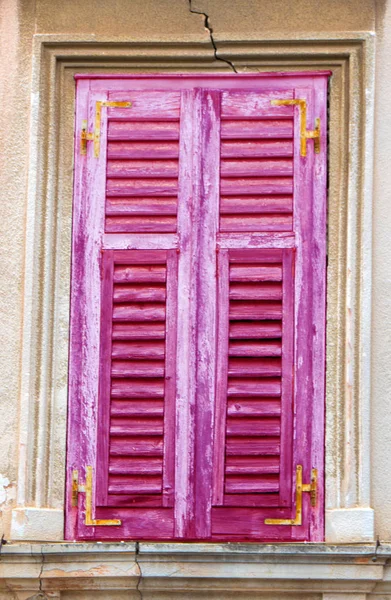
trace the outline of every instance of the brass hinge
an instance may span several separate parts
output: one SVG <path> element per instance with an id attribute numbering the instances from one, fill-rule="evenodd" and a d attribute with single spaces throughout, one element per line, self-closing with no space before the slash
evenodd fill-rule
<path id="1" fill-rule="evenodd" d="M 121 102 L 109 101 L 97 101 L 95 111 L 95 125 L 93 133 L 88 132 L 87 120 L 82 120 L 81 140 L 80 151 L 81 155 L 87 155 L 87 141 L 94 141 L 94 157 L 98 159 L 100 151 L 100 140 L 101 118 L 101 111 L 102 107 L 119 108 L 128 108 L 132 106 L 132 102 L 128 101 Z"/>
<path id="2" fill-rule="evenodd" d="M 93 519 L 92 514 L 93 477 L 93 470 L 92 466 L 86 466 L 86 480 L 84 484 L 79 484 L 78 470 L 72 470 L 72 507 L 78 507 L 78 493 L 85 493 L 86 497 L 85 502 L 85 525 L 90 526 L 110 526 L 121 525 L 121 520 L 115 519 L 107 520 L 97 519 Z"/>
<path id="3" fill-rule="evenodd" d="M 311 469 L 311 483 L 307 484 L 302 484 L 302 465 L 297 465 L 296 470 L 296 516 L 292 519 L 265 519 L 265 525 L 291 525 L 297 526 L 302 525 L 302 496 L 303 492 L 310 492 L 311 507 L 316 507 L 317 501 L 317 480 L 318 474 L 317 469 Z"/>
<path id="4" fill-rule="evenodd" d="M 320 122 L 321 124 L 320 118 L 315 118 L 315 130 L 306 130 L 306 117 L 307 107 L 306 100 L 302 99 L 281 100 L 275 99 L 270 101 L 273 106 L 283 106 L 298 105 L 300 110 L 300 148 L 301 156 L 306 157 L 306 147 L 307 139 L 314 139 L 314 148 L 316 154 L 320 153 Z"/>

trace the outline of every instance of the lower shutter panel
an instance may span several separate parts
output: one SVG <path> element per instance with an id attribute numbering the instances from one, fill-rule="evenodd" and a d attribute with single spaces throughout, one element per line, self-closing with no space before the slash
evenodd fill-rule
<path id="1" fill-rule="evenodd" d="M 292 423 L 293 401 L 292 397 L 293 339 L 293 249 L 267 249 L 259 250 L 245 249 L 220 251 L 218 312 L 219 316 L 219 338 L 222 348 L 219 355 L 215 445 L 214 520 L 214 535 L 235 534 L 259 538 L 259 527 L 268 515 L 268 508 L 289 507 L 291 502 Z M 253 533 L 249 524 L 254 518 L 258 524 Z M 240 511 L 247 525 L 237 522 Z M 273 532 L 266 529 L 265 534 Z"/>
<path id="2" fill-rule="evenodd" d="M 176 297 L 176 253 L 171 251 L 118 251 L 106 250 L 102 257 L 102 305 L 99 416 L 96 503 L 98 507 L 130 507 L 129 516 L 138 507 L 143 510 L 143 518 L 148 520 L 148 507 L 171 507 L 174 488 L 174 430 L 169 425 L 174 420 L 175 386 L 175 352 L 169 352 L 169 347 L 175 345 Z M 148 525 L 144 524 L 144 534 L 148 538 Z"/>

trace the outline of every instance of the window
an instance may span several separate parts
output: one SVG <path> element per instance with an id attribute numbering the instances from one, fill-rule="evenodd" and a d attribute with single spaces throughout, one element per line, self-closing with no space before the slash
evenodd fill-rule
<path id="1" fill-rule="evenodd" d="M 237 541 L 323 540 L 324 371 L 326 231 L 326 73 L 280 75 L 77 77 L 77 96 L 71 321 L 67 536 L 71 539 L 137 539 Z M 77 494 L 77 478 L 84 484 L 83 494 Z"/>

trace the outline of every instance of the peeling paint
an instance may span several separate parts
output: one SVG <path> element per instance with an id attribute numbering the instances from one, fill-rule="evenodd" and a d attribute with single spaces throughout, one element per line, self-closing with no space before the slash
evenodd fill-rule
<path id="1" fill-rule="evenodd" d="M 10 484 L 10 480 L 6 477 L 1 474 L 0 475 L 0 505 L 7 501 L 7 489 Z"/>

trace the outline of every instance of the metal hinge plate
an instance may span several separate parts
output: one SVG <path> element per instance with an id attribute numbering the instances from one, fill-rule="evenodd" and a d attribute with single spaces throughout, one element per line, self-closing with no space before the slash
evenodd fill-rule
<path id="1" fill-rule="evenodd" d="M 84 484 L 79 484 L 78 470 L 72 470 L 72 507 L 78 507 L 78 497 L 79 493 L 84 493 L 86 497 L 85 500 L 85 526 L 117 526 L 122 524 L 121 520 L 115 519 L 108 520 L 98 519 L 94 519 L 92 516 L 93 476 L 93 470 L 92 466 L 86 466 L 86 479 Z"/>
<path id="2" fill-rule="evenodd" d="M 82 121 L 80 149 L 80 155 L 87 155 L 87 141 L 94 141 L 94 157 L 98 159 L 100 152 L 100 141 L 101 119 L 101 111 L 102 107 L 117 108 L 129 108 L 132 106 L 132 102 L 128 101 L 97 101 L 95 111 L 95 124 L 93 132 L 88 132 L 88 127 L 87 120 Z"/>
<path id="3" fill-rule="evenodd" d="M 302 465 L 297 465 L 296 470 L 296 513 L 294 519 L 265 519 L 265 525 L 280 525 L 297 526 L 302 525 L 302 496 L 303 492 L 310 492 L 311 507 L 316 507 L 317 501 L 317 485 L 318 473 L 317 469 L 311 469 L 311 482 L 308 484 L 303 484 L 302 479 Z"/>
<path id="4" fill-rule="evenodd" d="M 321 122 L 319 117 L 315 119 L 315 130 L 307 130 L 306 126 L 307 106 L 306 100 L 302 99 L 293 99 L 287 100 L 273 99 L 270 103 L 274 106 L 286 106 L 295 105 L 299 106 L 300 112 L 300 150 L 301 156 L 305 157 L 307 152 L 307 139 L 314 139 L 314 150 L 316 154 L 320 153 L 321 129 Z"/>

